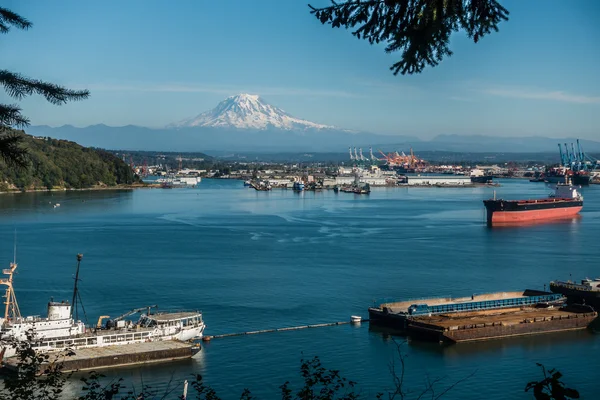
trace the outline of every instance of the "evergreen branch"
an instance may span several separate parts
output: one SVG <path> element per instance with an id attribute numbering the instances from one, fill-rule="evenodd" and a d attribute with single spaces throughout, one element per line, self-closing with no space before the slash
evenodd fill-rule
<path id="1" fill-rule="evenodd" d="M 88 98 L 90 94 L 88 90 L 71 90 L 55 84 L 25 77 L 17 73 L 13 73 L 6 70 L 0 70 L 0 85 L 2 85 L 9 96 L 19 100 L 25 97 L 36 93 L 45 97 L 48 102 L 57 105 L 61 105 L 69 101 L 76 101 Z"/>
<path id="2" fill-rule="evenodd" d="M 8 105 L 0 104 L 0 127 L 3 126 L 24 127 L 29 125 L 29 120 L 20 113 L 21 109 L 15 105 Z"/>
<path id="3" fill-rule="evenodd" d="M 8 33 L 11 25 L 19 29 L 26 30 L 32 26 L 32 23 L 23 17 L 5 8 L 0 7 L 0 33 Z"/>
<path id="4" fill-rule="evenodd" d="M 6 165 L 19 169 L 25 169 L 28 165 L 28 150 L 20 145 L 23 140 L 24 134 L 1 127 L 0 128 L 0 160 L 3 160 Z"/>
<path id="5" fill-rule="evenodd" d="M 498 24 L 503 21 L 507 21 L 509 12 L 495 0 L 349 0 L 343 3 L 337 3 L 332 0 L 332 6 L 316 8 L 309 4 L 310 12 L 323 24 L 328 24 L 335 28 L 339 27 L 352 28 L 352 36 L 366 40 L 371 44 L 386 43 L 385 51 L 389 53 L 401 51 L 401 59 L 390 68 L 394 74 L 410 74 L 422 72 L 426 66 L 436 66 L 447 56 L 452 56 L 449 44 L 451 34 L 462 29 L 476 43 L 484 36 L 494 31 L 498 31 Z"/>

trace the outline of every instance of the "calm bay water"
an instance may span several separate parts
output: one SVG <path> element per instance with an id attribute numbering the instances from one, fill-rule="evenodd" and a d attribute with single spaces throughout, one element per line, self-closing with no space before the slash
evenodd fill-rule
<path id="1" fill-rule="evenodd" d="M 44 314 L 47 299 L 70 299 L 76 253 L 83 253 L 81 294 L 89 322 L 93 325 L 100 314 L 115 316 L 135 307 L 157 304 L 162 308 L 202 308 L 208 335 L 348 320 L 350 315 L 364 315 L 374 301 L 435 296 L 467 296 L 474 293 L 541 288 L 551 280 L 600 276 L 600 255 L 596 246 L 600 237 L 600 186 L 584 188 L 585 205 L 580 217 L 571 221 L 515 228 L 487 229 L 482 199 L 491 197 L 493 188 L 375 188 L 369 196 L 277 190 L 262 193 L 243 187 L 240 181 L 203 180 L 198 189 L 150 190 L 0 195 L 0 260 L 6 267 L 12 259 L 13 235 L 17 228 L 19 272 L 15 283 L 22 314 Z M 389 335 L 363 325 L 356 327 L 351 325 L 220 339 L 207 344 L 196 359 L 145 367 L 115 369 L 107 374 L 124 376 L 129 382 L 152 382 L 153 387 L 164 387 L 171 378 L 178 383 L 198 372 L 225 398 L 237 398 L 245 386 L 261 398 L 276 398 L 280 384 L 299 377 L 300 359 L 318 355 L 327 367 L 341 370 L 343 375 L 356 381 L 367 399 L 392 386 L 388 368 L 397 348 Z M 481 399 L 532 398 L 524 390 L 526 382 L 541 377 L 536 361 L 563 371 L 566 383 L 579 389 L 583 398 L 595 399 L 600 387 L 598 381 L 600 336 L 586 331 L 448 346 L 413 341 L 403 346 L 407 359 L 407 388 L 422 389 L 427 377 L 445 376 L 448 384 L 475 371 L 475 376 L 444 397 L 450 399 Z M 541 197 L 551 192 L 548 186 L 521 181 L 503 181 L 496 194 L 503 198 Z"/>

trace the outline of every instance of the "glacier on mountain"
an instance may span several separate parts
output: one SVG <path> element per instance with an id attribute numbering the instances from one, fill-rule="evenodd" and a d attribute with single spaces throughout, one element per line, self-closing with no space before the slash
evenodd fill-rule
<path id="1" fill-rule="evenodd" d="M 336 129 L 335 127 L 316 123 L 294 117 L 283 110 L 267 103 L 257 95 L 243 94 L 239 94 L 227 98 L 218 104 L 214 109 L 200 114 L 196 116 L 167 126 L 169 128 L 207 127 L 220 128 L 252 129 L 259 130 L 273 129 L 292 130 L 319 129 Z"/>

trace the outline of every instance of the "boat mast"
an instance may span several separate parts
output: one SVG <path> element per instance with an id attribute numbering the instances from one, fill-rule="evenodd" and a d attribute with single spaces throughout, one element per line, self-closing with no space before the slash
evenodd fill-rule
<path id="1" fill-rule="evenodd" d="M 71 317 L 73 317 L 73 312 L 75 312 L 75 320 L 78 320 L 78 306 L 77 302 L 79 297 L 78 288 L 79 275 L 80 263 L 82 259 L 83 255 L 83 254 L 79 253 L 78 255 L 77 253 L 77 265 L 76 272 L 74 280 L 74 285 L 73 296 L 71 306 Z"/>

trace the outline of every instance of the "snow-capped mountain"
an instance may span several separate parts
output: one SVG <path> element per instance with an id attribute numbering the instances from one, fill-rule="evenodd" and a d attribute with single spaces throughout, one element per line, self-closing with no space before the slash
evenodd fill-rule
<path id="1" fill-rule="evenodd" d="M 257 95 L 243 94 L 239 94 L 227 98 L 221 102 L 213 109 L 198 115 L 198 116 L 168 125 L 168 128 L 206 127 L 219 128 L 253 129 L 262 130 L 271 129 L 294 130 L 317 129 L 335 129 L 334 127 L 320 124 L 297 118 L 290 115 L 283 110 L 267 103 Z"/>

